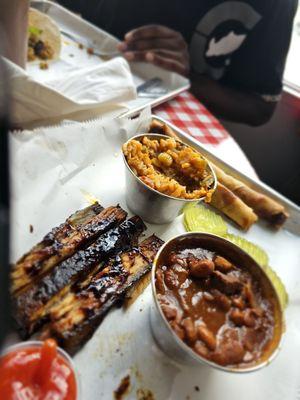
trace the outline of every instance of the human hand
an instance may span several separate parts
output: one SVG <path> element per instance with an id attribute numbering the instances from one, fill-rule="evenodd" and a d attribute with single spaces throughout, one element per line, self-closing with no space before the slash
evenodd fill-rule
<path id="1" fill-rule="evenodd" d="M 128 32 L 125 36 L 123 42 L 119 44 L 118 48 L 123 54 L 128 61 L 145 61 L 159 66 L 165 69 L 184 75 L 188 75 L 189 71 L 189 55 L 187 45 L 182 35 L 178 32 L 162 25 L 146 25 Z"/>

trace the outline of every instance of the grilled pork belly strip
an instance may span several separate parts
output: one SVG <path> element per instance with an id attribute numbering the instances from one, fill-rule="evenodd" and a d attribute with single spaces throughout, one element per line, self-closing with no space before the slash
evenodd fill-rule
<path id="1" fill-rule="evenodd" d="M 151 281 L 151 271 L 149 271 L 127 291 L 124 300 L 124 304 L 123 304 L 125 308 L 126 309 L 130 308 L 138 298 L 144 291 L 150 283 Z"/>
<path id="2" fill-rule="evenodd" d="M 118 206 L 105 209 L 97 203 L 77 212 L 67 219 L 66 222 L 55 228 L 48 234 L 44 238 L 41 242 L 19 260 L 13 268 L 11 276 L 12 285 L 11 289 L 13 293 L 20 291 L 33 281 L 56 265 L 58 263 L 75 253 L 78 249 L 88 245 L 91 241 L 96 239 L 99 235 L 112 228 L 126 219 L 127 213 Z"/>
<path id="3" fill-rule="evenodd" d="M 51 337 L 56 339 L 60 345 L 73 355 L 92 335 L 102 321 L 104 317 L 109 310 L 118 300 L 123 298 L 126 291 L 130 288 L 151 269 L 152 263 L 157 252 L 163 243 L 162 240 L 153 235 L 142 242 L 140 246 L 120 254 L 110 259 L 103 269 L 97 271 L 90 277 L 79 285 L 72 288 L 68 294 L 51 309 L 50 316 L 51 323 L 44 329 L 41 335 L 42 338 Z"/>
<path id="4" fill-rule="evenodd" d="M 14 314 L 16 320 L 20 328 L 21 335 L 26 338 L 37 330 L 43 324 L 47 308 L 52 304 L 63 294 L 67 291 L 70 286 L 83 276 L 87 275 L 94 269 L 96 265 L 123 250 L 128 249 L 137 243 L 137 239 L 146 228 L 143 222 L 139 217 L 135 216 L 125 221 L 117 227 L 108 231 L 100 236 L 94 243 L 84 250 L 80 250 L 69 258 L 56 265 L 50 272 L 28 288 L 13 298 Z"/>

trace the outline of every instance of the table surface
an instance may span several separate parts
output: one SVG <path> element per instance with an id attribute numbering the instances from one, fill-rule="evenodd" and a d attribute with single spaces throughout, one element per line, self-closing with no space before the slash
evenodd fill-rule
<path id="1" fill-rule="evenodd" d="M 256 174 L 245 154 L 239 146 L 227 131 L 205 106 L 200 103 L 198 99 L 193 96 L 190 92 L 186 91 L 175 98 L 157 107 L 153 110 L 154 114 L 169 121 L 184 131 L 192 136 L 210 151 L 220 158 L 225 162 L 238 169 L 245 174 L 252 178 L 257 178 Z"/>

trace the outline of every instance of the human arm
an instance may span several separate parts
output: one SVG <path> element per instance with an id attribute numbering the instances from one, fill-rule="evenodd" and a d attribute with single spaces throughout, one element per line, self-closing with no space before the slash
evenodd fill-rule
<path id="1" fill-rule="evenodd" d="M 29 8 L 29 0 L 3 0 L 1 4 L 3 12 L 0 15 L 0 24 L 5 36 L 5 54 L 8 59 L 20 66 L 24 68 L 26 63 L 27 41 L 28 12 Z"/>
<path id="2" fill-rule="evenodd" d="M 289 47 L 297 0 L 289 0 L 285 1 L 275 0 L 272 6 L 265 4 L 265 11 L 262 13 L 263 17 L 254 29 L 249 32 L 247 38 L 239 50 L 232 54 L 231 58 L 226 59 L 229 65 L 223 78 L 219 81 L 212 81 L 200 75 L 193 84 L 196 94 L 200 85 L 202 89 L 202 101 L 206 101 L 206 105 L 212 109 L 217 115 L 230 120 L 256 126 L 266 123 L 271 117 L 281 96 L 285 63 Z M 212 105 L 210 100 L 212 95 L 215 101 Z M 232 115 L 229 108 L 237 112 Z M 218 106 L 221 101 L 221 107 Z"/>
<path id="3" fill-rule="evenodd" d="M 241 91 L 225 85 L 206 76 L 195 73 L 190 73 L 193 94 L 201 101 L 217 116 L 233 121 L 246 123 L 253 126 L 260 125 L 268 121 L 271 117 L 274 111 L 276 103 L 264 101 L 261 97 L 252 93 Z M 164 26 L 156 25 L 148 25 L 133 30 L 126 34 L 124 40 L 119 46 L 119 50 L 123 52 L 124 57 L 129 61 L 146 61 L 157 65 L 165 69 L 185 75 L 190 71 L 189 62 L 188 47 L 181 34 Z"/>

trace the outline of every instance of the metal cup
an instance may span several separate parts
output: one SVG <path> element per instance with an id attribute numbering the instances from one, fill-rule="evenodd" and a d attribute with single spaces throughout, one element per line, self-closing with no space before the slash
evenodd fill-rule
<path id="1" fill-rule="evenodd" d="M 272 283 L 261 267 L 257 264 L 255 260 L 242 250 L 231 242 L 215 235 L 203 233 L 196 233 L 192 232 L 180 235 L 166 242 L 161 248 L 157 254 L 154 261 L 152 271 L 152 287 L 153 303 L 150 310 L 150 323 L 153 335 L 157 343 L 167 356 L 182 364 L 197 366 L 209 366 L 227 372 L 243 373 L 256 371 L 269 364 L 278 355 L 282 343 L 284 328 L 284 316 L 282 311 L 277 293 Z M 274 300 L 275 320 L 275 324 L 273 342 L 262 359 L 255 364 L 248 367 L 229 367 L 219 365 L 200 356 L 175 334 L 161 309 L 156 293 L 155 278 L 156 269 L 163 254 L 168 254 L 170 248 L 174 249 L 173 244 L 179 245 L 186 242 L 188 244 L 197 243 L 197 246 L 215 252 L 220 255 L 231 260 L 234 264 L 241 265 L 252 274 L 257 277 L 267 290 L 271 293 Z"/>
<path id="2" fill-rule="evenodd" d="M 163 224 L 171 222 L 180 214 L 184 205 L 188 203 L 192 203 L 196 204 L 204 199 L 204 197 L 194 200 L 181 199 L 169 196 L 151 188 L 148 186 L 134 174 L 127 162 L 125 155 L 123 154 L 123 158 L 126 168 L 126 202 L 129 209 L 135 214 L 139 215 L 144 221 L 155 224 Z M 127 143 L 134 139 L 139 140 L 145 137 L 152 139 L 166 139 L 166 136 L 158 134 L 147 134 L 136 135 L 126 142 Z M 215 190 L 217 184 L 217 180 L 214 171 L 206 159 L 207 163 L 207 168 L 213 177 L 214 181 L 212 189 Z M 186 147 L 191 147 L 185 144 L 184 144 Z M 183 144 L 178 139 L 177 141 Z"/>

